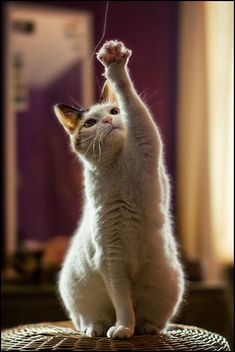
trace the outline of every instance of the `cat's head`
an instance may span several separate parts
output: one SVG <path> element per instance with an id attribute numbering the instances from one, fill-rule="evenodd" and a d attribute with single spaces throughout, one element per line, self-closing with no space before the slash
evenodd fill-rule
<path id="1" fill-rule="evenodd" d="M 58 104 L 53 108 L 58 119 L 61 123 L 66 131 L 70 136 L 72 149 L 76 152 L 83 161 L 85 160 L 97 165 L 110 161 L 120 152 L 124 144 L 126 133 L 126 129 L 122 113 L 115 99 L 109 95 L 109 100 L 105 93 L 104 89 L 102 103 L 94 105 L 88 109 L 84 110 L 79 109 L 63 104 Z"/>

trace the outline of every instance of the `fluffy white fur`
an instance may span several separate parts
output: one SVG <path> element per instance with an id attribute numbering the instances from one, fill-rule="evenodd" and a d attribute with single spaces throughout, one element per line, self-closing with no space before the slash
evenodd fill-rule
<path id="1" fill-rule="evenodd" d="M 79 115 L 73 108 L 66 115 L 66 109 L 58 105 L 55 109 L 56 114 L 70 135 L 72 147 L 82 160 L 84 167 L 85 198 L 83 216 L 78 228 L 73 237 L 59 277 L 59 291 L 65 306 L 76 328 L 91 337 L 98 336 L 106 336 L 116 338 L 129 338 L 135 333 L 146 334 L 154 334 L 163 331 L 172 317 L 176 314 L 184 292 L 184 275 L 178 258 L 177 249 L 171 226 L 170 211 L 170 186 L 163 159 L 163 147 L 159 132 L 148 109 L 135 91 L 127 69 L 127 63 L 131 53 L 121 42 L 111 41 L 105 43 L 96 56 L 105 67 L 105 75 L 117 99 L 117 104 L 106 102 L 96 105 Z M 90 127 L 85 127 L 83 123 L 92 118 L 97 122 Z M 121 111 L 112 115 L 109 111 L 117 106 Z"/>

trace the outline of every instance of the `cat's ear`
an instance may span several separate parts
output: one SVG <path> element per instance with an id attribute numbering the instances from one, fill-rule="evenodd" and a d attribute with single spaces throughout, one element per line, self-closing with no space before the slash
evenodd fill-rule
<path id="1" fill-rule="evenodd" d="M 102 103 L 103 102 L 105 102 L 117 104 L 117 100 L 112 88 L 111 85 L 108 80 L 106 80 L 102 89 L 101 96 Z"/>
<path id="2" fill-rule="evenodd" d="M 78 125 L 79 122 L 81 118 L 81 112 L 80 112 L 74 108 L 64 104 L 58 104 L 54 106 L 54 110 L 55 114 L 60 122 L 68 133 L 71 134 L 72 134 Z"/>

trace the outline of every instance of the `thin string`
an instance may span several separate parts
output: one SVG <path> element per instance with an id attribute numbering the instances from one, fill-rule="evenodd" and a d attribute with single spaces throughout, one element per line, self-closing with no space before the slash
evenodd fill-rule
<path id="1" fill-rule="evenodd" d="M 96 78 L 97 84 L 100 91 L 101 93 L 102 89 L 97 76 L 95 76 Z"/>
<path id="2" fill-rule="evenodd" d="M 91 62 L 97 48 L 99 46 L 103 39 L 105 35 L 107 22 L 107 17 L 109 5 L 109 1 L 107 1 L 106 4 L 105 14 L 104 19 L 104 23 L 102 36 L 101 38 L 95 47 L 91 55 L 91 57 L 89 63 L 89 69 L 90 71 Z"/>

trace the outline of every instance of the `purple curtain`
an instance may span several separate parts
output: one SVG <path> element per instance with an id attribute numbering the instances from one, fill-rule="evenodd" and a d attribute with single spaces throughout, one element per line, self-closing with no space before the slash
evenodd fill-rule
<path id="1" fill-rule="evenodd" d="M 53 109 L 53 105 L 60 102 L 62 103 L 73 104 L 70 99 L 69 95 L 81 102 L 81 70 L 80 63 L 78 62 L 71 68 L 62 74 L 58 79 L 45 89 L 30 89 L 30 105 L 27 111 L 17 113 L 17 154 L 18 158 L 17 162 L 18 168 L 18 209 L 19 239 L 22 240 L 28 239 L 33 240 L 45 240 L 56 235 L 71 235 L 76 226 L 80 213 L 82 200 L 81 177 L 81 166 L 70 150 L 69 143 L 69 138 L 55 116 Z"/>

